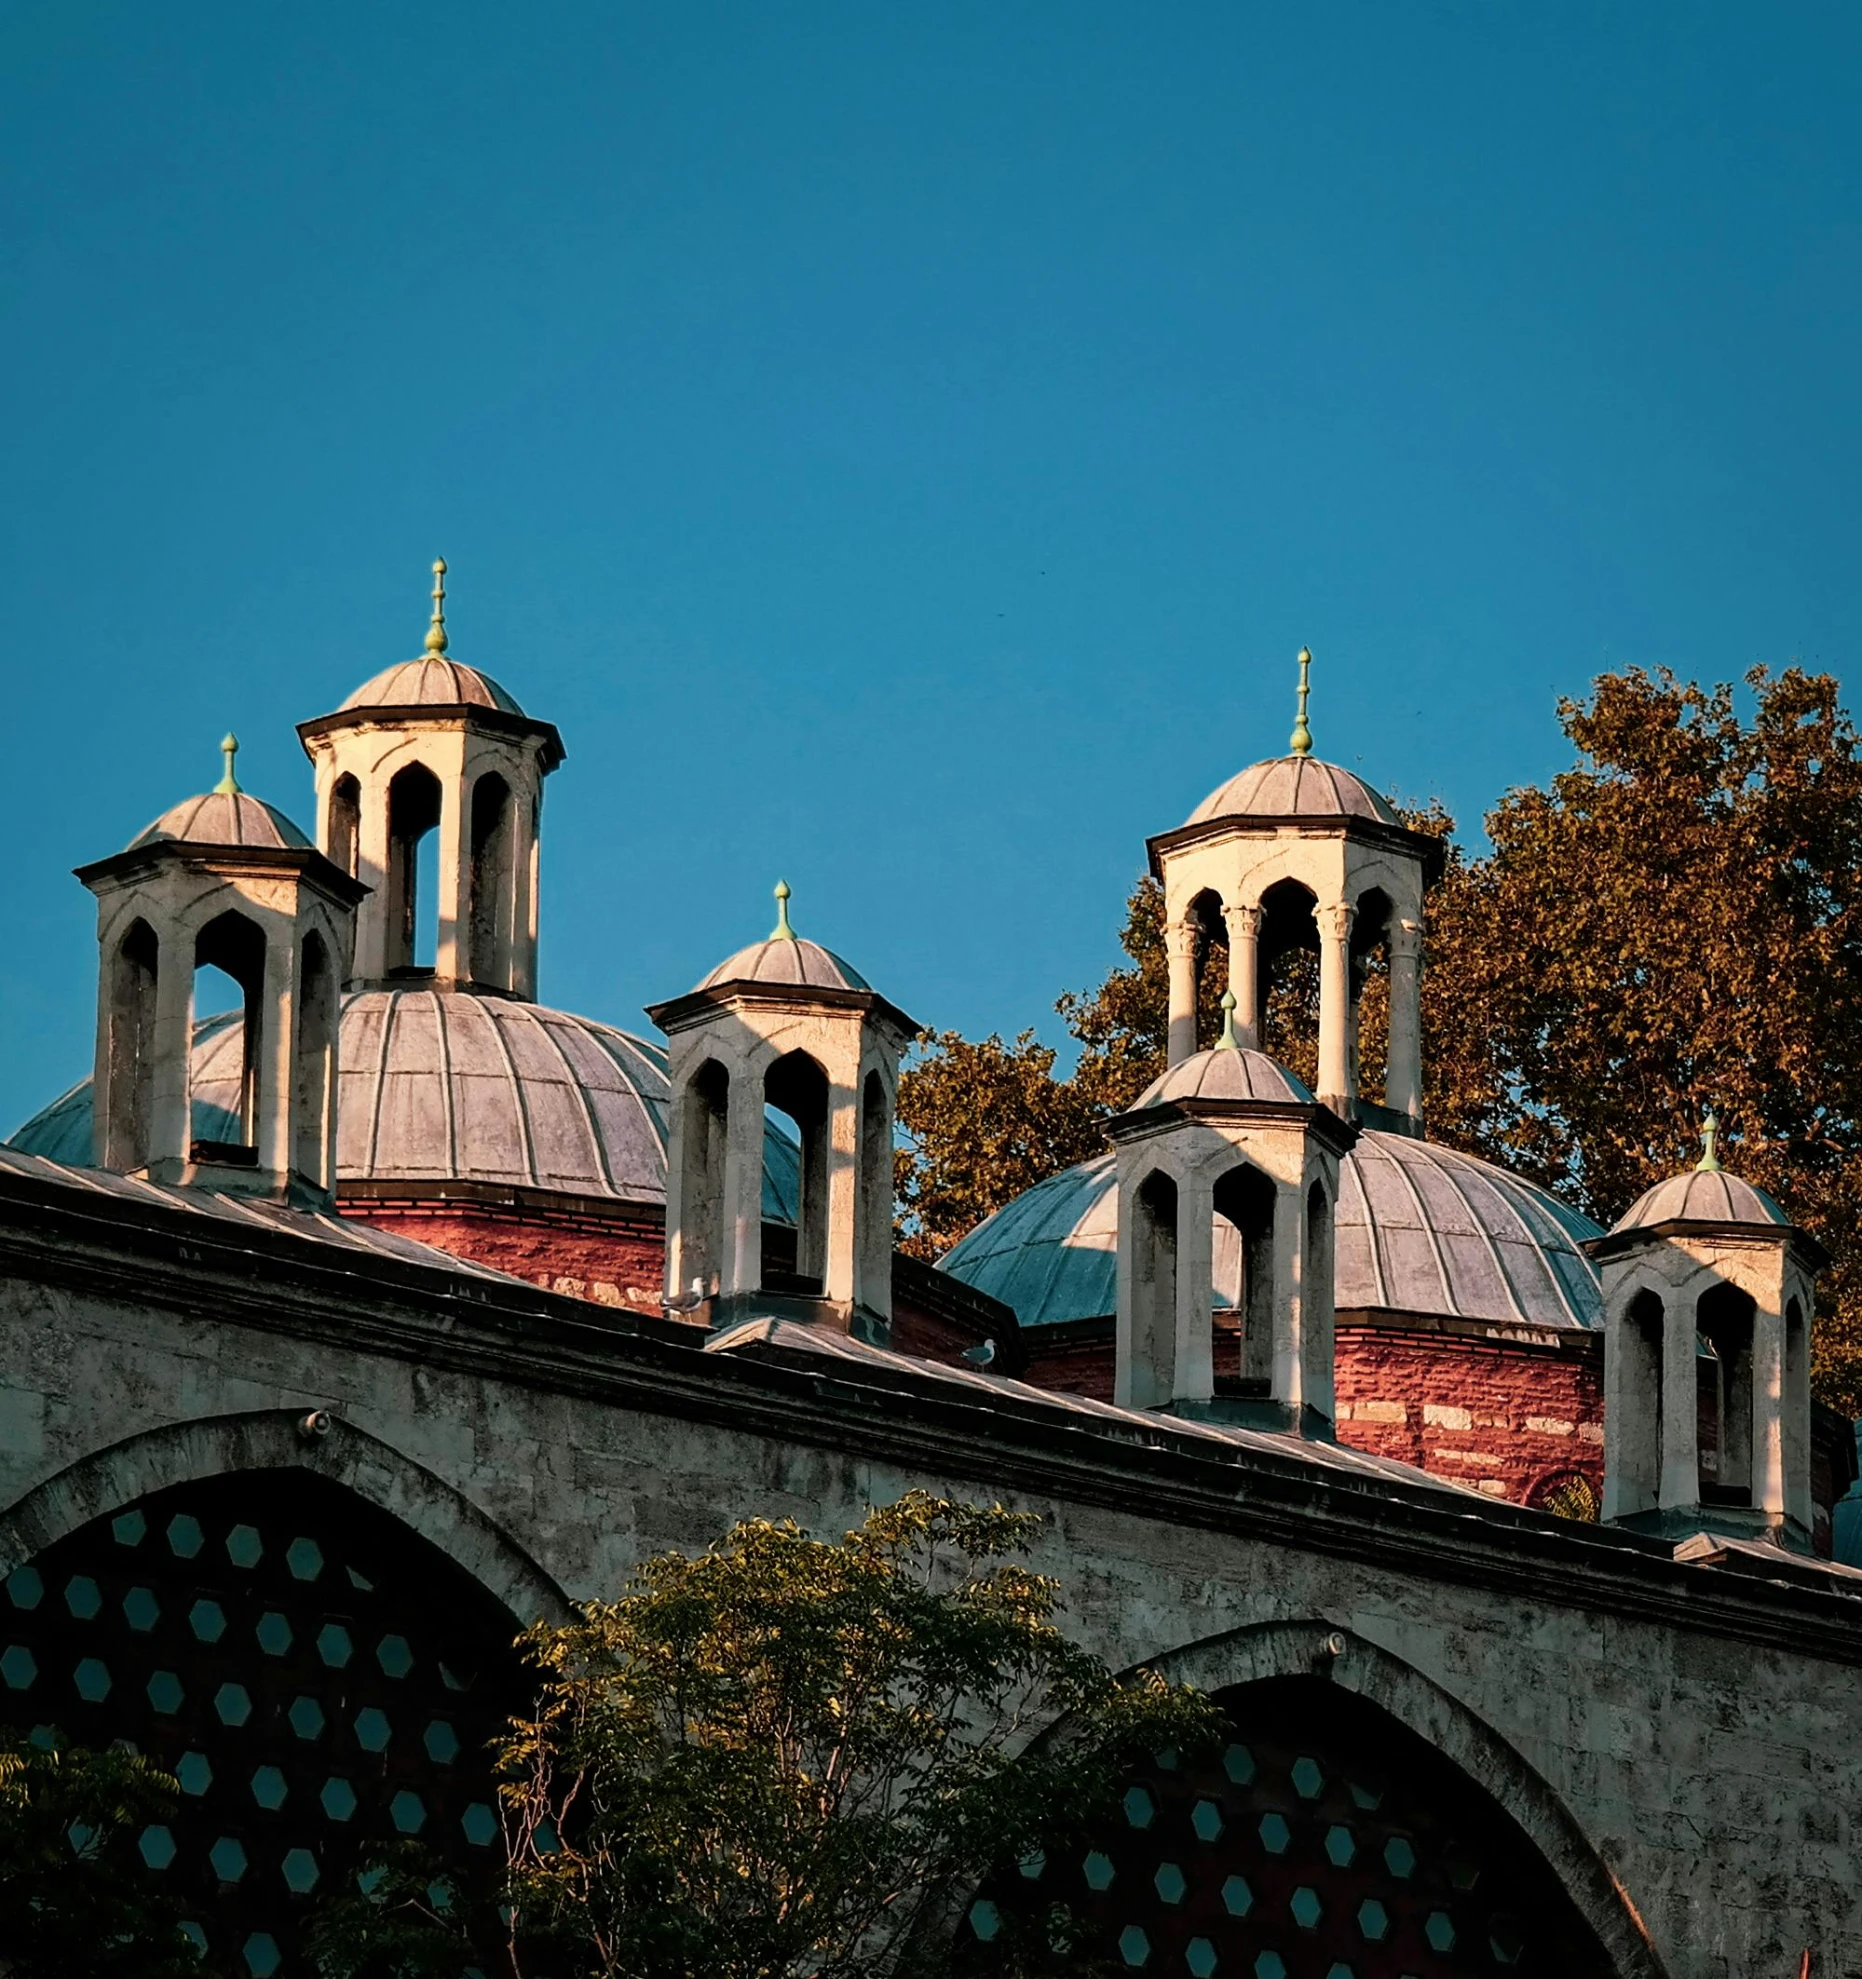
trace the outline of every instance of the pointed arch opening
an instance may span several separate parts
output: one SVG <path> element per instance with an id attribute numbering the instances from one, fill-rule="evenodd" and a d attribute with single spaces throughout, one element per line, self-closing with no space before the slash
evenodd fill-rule
<path id="1" fill-rule="evenodd" d="M 1261 1010 L 1260 1033 L 1261 1047 L 1316 1091 L 1318 1083 L 1320 944 L 1314 892 L 1290 877 L 1268 887 L 1261 899 L 1262 916 L 1258 953 Z"/>
<path id="2" fill-rule="evenodd" d="M 1174 1389 L 1179 1193 L 1176 1183 L 1160 1171 L 1151 1171 L 1135 1189 L 1131 1255 L 1132 1297 L 1130 1382 L 1132 1406 L 1149 1408 L 1170 1400 Z"/>
<path id="3" fill-rule="evenodd" d="M 1754 1403 L 1753 1359 L 1755 1304 L 1751 1296 L 1736 1286 L 1720 1283 L 1703 1293 L 1696 1307 L 1700 1502 L 1704 1505 L 1749 1506 L 1753 1503 Z"/>
<path id="4" fill-rule="evenodd" d="M 861 1087 L 858 1252 L 860 1271 L 856 1295 L 861 1303 L 889 1318 L 894 1199 L 893 1109 L 885 1083 L 878 1070 L 868 1070 Z"/>
<path id="5" fill-rule="evenodd" d="M 472 981 L 499 988 L 511 988 L 512 954 L 516 894 L 515 805 L 510 785 L 502 775 L 492 770 L 479 776 L 473 785 L 470 810 L 471 858 L 469 881 L 469 972 Z"/>
<path id="6" fill-rule="evenodd" d="M 1644 1287 L 1631 1299 L 1621 1327 L 1606 1342 L 1607 1350 L 1622 1352 L 1626 1362 L 1611 1390 L 1610 1406 L 1616 1418 L 1609 1426 L 1616 1462 L 1610 1479 L 1613 1517 L 1652 1509 L 1658 1504 L 1662 1464 L 1666 1320 L 1664 1302 L 1654 1288 Z"/>
<path id="7" fill-rule="evenodd" d="M 361 795 L 359 780 L 353 775 L 347 773 L 337 778 L 331 790 L 329 807 L 327 856 L 338 868 L 353 878 L 359 876 Z"/>
<path id="8" fill-rule="evenodd" d="M 102 1158 L 105 1166 L 123 1171 L 138 1168 L 149 1162 L 153 1110 L 156 1013 L 160 963 L 158 938 L 147 922 L 138 918 L 125 933 L 111 958 L 108 983 L 107 1050 L 108 1113 L 104 1124 Z"/>
<path id="9" fill-rule="evenodd" d="M 1195 933 L 1193 965 L 1195 984 L 1196 1049 L 1212 1048 L 1222 1031 L 1221 999 L 1230 982 L 1230 947 L 1222 899 L 1213 889 L 1206 889 L 1190 902 L 1185 917 Z"/>
<path id="10" fill-rule="evenodd" d="M 430 973 L 436 963 L 438 938 L 437 831 L 441 816 L 442 794 L 439 779 L 421 763 L 409 763 L 392 778 L 388 791 L 388 870 L 386 875 L 387 967 L 390 974 Z"/>
<path id="11" fill-rule="evenodd" d="M 764 1106 L 788 1117 L 800 1146 L 800 1198 L 796 1236 L 795 1289 L 816 1295 L 823 1290 L 829 1253 L 830 1083 L 824 1068 L 810 1055 L 797 1049 L 776 1060 L 764 1077 Z"/>
<path id="12" fill-rule="evenodd" d="M 1349 946 L 1349 1005 L 1347 1047 L 1355 1094 L 1378 1107 L 1386 1102 L 1390 1033 L 1390 937 L 1394 914 L 1393 902 L 1381 888 L 1372 888 L 1358 898 Z"/>
<path id="13" fill-rule="evenodd" d="M 293 1170 L 318 1190 L 333 1188 L 332 1155 L 340 1002 L 336 968 L 322 935 L 313 930 L 305 934 L 300 955 L 296 1035 L 294 1055 Z"/>
<path id="14" fill-rule="evenodd" d="M 728 1070 L 716 1060 L 706 1060 L 688 1079 L 679 1097 L 681 1146 L 679 1254 L 672 1267 L 678 1281 L 668 1289 L 677 1294 L 695 1293 L 705 1299 L 717 1296 L 726 1256 L 725 1177 L 732 1086 Z"/>
<path id="15" fill-rule="evenodd" d="M 191 1160 L 256 1167 L 261 1093 L 261 1072 L 267 1040 L 264 987 L 267 943 L 262 929 L 245 915 L 231 909 L 208 923 L 196 937 L 192 1007 L 196 1016 L 237 1008 L 241 1013 L 239 1081 L 235 1108 L 191 1104 Z"/>
<path id="16" fill-rule="evenodd" d="M 1274 1266 L 1275 1184 L 1261 1170 L 1246 1162 L 1225 1172 L 1213 1186 L 1215 1284 L 1218 1303 L 1213 1317 L 1215 1392 L 1262 1398 L 1270 1392 L 1275 1300 Z"/>

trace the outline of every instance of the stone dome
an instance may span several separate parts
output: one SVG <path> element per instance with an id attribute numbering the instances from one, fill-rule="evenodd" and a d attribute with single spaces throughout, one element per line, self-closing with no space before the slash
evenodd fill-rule
<path id="1" fill-rule="evenodd" d="M 844 960 L 814 941 L 792 936 L 778 936 L 747 946 L 721 962 L 705 976 L 697 987 L 702 990 L 739 982 L 864 991 L 871 986 Z"/>
<path id="2" fill-rule="evenodd" d="M 280 811 L 247 792 L 216 791 L 187 799 L 166 811 L 132 840 L 130 849 L 163 842 L 185 842 L 205 845 L 302 850 L 312 849 L 312 842 Z"/>
<path id="3" fill-rule="evenodd" d="M 1603 1322 L 1601 1283 L 1579 1246 L 1602 1230 L 1549 1193 L 1475 1157 L 1402 1135 L 1367 1129 L 1342 1161 L 1335 1225 L 1337 1305 L 1341 1311 L 1373 1309 L 1546 1329 L 1597 1329 Z M 1012 1306 L 1025 1328 L 1108 1315 L 1116 1305 L 1117 1200 L 1115 1158 L 1107 1153 L 1051 1177 L 981 1224 L 948 1253 L 937 1268 Z"/>
<path id="4" fill-rule="evenodd" d="M 1255 1049 L 1230 1045 L 1200 1051 L 1171 1068 L 1154 1081 L 1133 1104 L 1133 1112 L 1175 1100 L 1219 1100 L 1262 1101 L 1303 1105 L 1317 1104 L 1312 1094 L 1297 1077 L 1267 1054 Z"/>
<path id="5" fill-rule="evenodd" d="M 510 715 L 522 716 L 524 711 L 512 695 L 483 671 L 443 656 L 430 654 L 388 667 L 357 688 L 342 704 L 344 711 L 380 707 L 488 707 Z"/>
<path id="6" fill-rule="evenodd" d="M 1764 1225 L 1790 1228 L 1790 1219 L 1770 1196 L 1742 1179 L 1722 1170 L 1695 1170 L 1668 1178 L 1642 1194 L 1613 1228 L 1613 1234 L 1675 1222 Z"/>
<path id="7" fill-rule="evenodd" d="M 1398 827 L 1402 822 L 1388 802 L 1353 772 L 1313 757 L 1298 754 L 1261 761 L 1240 772 L 1199 804 L 1186 822 L 1192 825 L 1233 817 L 1282 818 L 1355 818 Z"/>
<path id="8" fill-rule="evenodd" d="M 663 1203 L 669 1090 L 662 1047 L 595 1021 L 507 998 L 413 988 L 347 993 L 342 1012 L 338 1182 L 472 1182 L 634 1202 Z M 232 1012 L 197 1023 L 193 1050 L 194 1134 L 225 1139 L 237 1115 L 243 1047 L 241 1016 Z M 88 1165 L 92 1158 L 90 1081 L 82 1082 L 20 1129 L 8 1145 L 67 1164 Z M 793 1222 L 799 1194 L 797 1149 L 772 1127 L 765 1137 L 764 1212 L 771 1220 Z"/>

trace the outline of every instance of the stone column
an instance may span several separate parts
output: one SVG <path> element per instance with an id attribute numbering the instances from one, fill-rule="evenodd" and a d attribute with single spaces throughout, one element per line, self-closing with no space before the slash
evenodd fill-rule
<path id="1" fill-rule="evenodd" d="M 195 961 L 193 935 L 165 923 L 161 926 L 152 1046 L 153 1068 L 147 1161 L 151 1175 L 158 1181 L 179 1182 L 179 1169 L 189 1158 L 191 1143 L 191 1041 Z"/>
<path id="2" fill-rule="evenodd" d="M 462 755 L 460 762 L 448 766 L 452 773 L 441 778 L 441 799 L 435 879 L 438 893 L 435 956 L 435 976 L 444 981 L 470 980 L 470 930 L 471 824 L 469 794 Z"/>
<path id="3" fill-rule="evenodd" d="M 1320 1024 L 1318 1059 L 1319 1098 L 1323 1104 L 1344 1115 L 1352 1093 L 1350 1070 L 1350 967 L 1349 944 L 1356 908 L 1342 901 L 1314 909 L 1321 937 Z"/>
<path id="4" fill-rule="evenodd" d="M 854 1086 L 837 1077 L 830 1086 L 827 1119 L 824 1125 L 827 1205 L 825 1255 L 820 1264 L 823 1297 L 837 1303 L 850 1303 L 854 1298 L 858 1228 L 859 1095 L 856 1064 Z"/>
<path id="5" fill-rule="evenodd" d="M 1197 1049 L 1196 1026 L 1196 981 L 1195 966 L 1198 930 L 1192 921 L 1169 922 L 1165 931 L 1168 960 L 1169 1003 L 1168 1008 L 1167 1061 L 1171 1067 L 1194 1055 Z"/>
<path id="6" fill-rule="evenodd" d="M 353 979 L 374 982 L 386 976 L 390 916 L 397 904 L 390 901 L 389 870 L 390 863 L 388 775 L 378 769 L 359 779 L 357 878 L 371 889 L 357 910 L 357 927 Z"/>
<path id="7" fill-rule="evenodd" d="M 295 928 L 268 925 L 259 1001 L 260 1019 L 259 1050 L 254 1059 L 256 1117 L 250 1131 L 260 1170 L 284 1186 L 290 1177 L 296 1093 L 295 1058 L 298 976 Z"/>
<path id="8" fill-rule="evenodd" d="M 1237 1001 L 1234 1016 L 1236 1037 L 1243 1048 L 1258 1048 L 1261 1024 L 1259 977 L 1259 937 L 1264 911 L 1257 905 L 1226 908 L 1224 914 L 1229 940 L 1229 988 Z"/>
<path id="9" fill-rule="evenodd" d="M 1176 1257 L 1174 1368 L 1169 1400 L 1208 1401 L 1213 1397 L 1213 1207 L 1209 1178 L 1199 1174 L 1179 1186 Z"/>
<path id="10" fill-rule="evenodd" d="M 1754 1508 L 1779 1519 L 1786 1511 L 1784 1427 L 1785 1387 L 1784 1322 L 1781 1312 L 1763 1304 L 1754 1311 L 1751 1354 L 1751 1495 Z"/>
<path id="11" fill-rule="evenodd" d="M 1684 1302 L 1669 1298 L 1663 1336 L 1662 1419 L 1660 1427 L 1660 1477 L 1658 1501 L 1662 1510 L 1697 1507 L 1699 1500 L 1698 1409 L 1697 1390 L 1697 1339 L 1692 1310 Z"/>
<path id="12" fill-rule="evenodd" d="M 1274 1205 L 1274 1290 L 1271 1398 L 1289 1409 L 1291 1425 L 1297 1428 L 1306 1399 L 1306 1372 L 1304 1254 L 1305 1249 L 1302 1192 L 1298 1186 L 1278 1185 Z"/>
<path id="13" fill-rule="evenodd" d="M 762 1065 L 731 1069 L 724 1169 L 723 1255 L 719 1262 L 721 1297 L 754 1293 L 761 1288 L 761 1268 L 764 1121 Z"/>
<path id="14" fill-rule="evenodd" d="M 1418 1137 L 1422 1132 L 1422 1086 L 1420 988 L 1422 960 L 1422 928 L 1417 920 L 1397 920 L 1389 931 L 1389 1000 L 1388 1045 L 1385 1084 L 1385 1104 L 1394 1111 L 1408 1116 Z"/>

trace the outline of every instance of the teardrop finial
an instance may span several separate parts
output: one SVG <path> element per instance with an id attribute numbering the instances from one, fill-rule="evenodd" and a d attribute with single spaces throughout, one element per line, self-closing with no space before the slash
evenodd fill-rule
<path id="1" fill-rule="evenodd" d="M 1697 1172 L 1717 1173 L 1723 1170 L 1718 1151 L 1720 1122 L 1710 1101 L 1703 1110 L 1700 1130 L 1703 1153 L 1697 1165 Z"/>
<path id="2" fill-rule="evenodd" d="M 432 592 L 432 611 L 430 624 L 425 640 L 425 650 L 430 654 L 443 655 L 448 649 L 448 639 L 444 621 L 445 579 L 447 565 L 443 559 L 436 559 L 432 567 L 434 580 Z"/>
<path id="3" fill-rule="evenodd" d="M 1290 740 L 1290 749 L 1293 756 L 1304 757 L 1310 755 L 1312 748 L 1312 736 L 1308 720 L 1308 706 L 1312 657 L 1309 649 L 1302 647 L 1298 656 L 1300 675 L 1297 697 L 1297 716 Z"/>
<path id="4" fill-rule="evenodd" d="M 792 891 L 785 880 L 779 880 L 774 890 L 778 911 L 778 920 L 768 939 L 794 941 L 796 937 L 790 923 L 788 905 Z"/>
<path id="5" fill-rule="evenodd" d="M 1217 1041 L 1216 1049 L 1240 1050 L 1240 1043 L 1235 1028 L 1235 1011 L 1237 1007 L 1237 999 L 1232 989 L 1225 990 L 1220 1002 L 1220 1007 L 1223 1013 L 1223 1024 L 1221 1033 Z"/>
<path id="6" fill-rule="evenodd" d="M 214 788 L 213 794 L 233 796 L 241 794 L 241 787 L 236 779 L 234 763 L 240 745 L 235 734 L 230 731 L 223 737 L 220 747 L 223 756 L 224 766 L 222 778 Z"/>

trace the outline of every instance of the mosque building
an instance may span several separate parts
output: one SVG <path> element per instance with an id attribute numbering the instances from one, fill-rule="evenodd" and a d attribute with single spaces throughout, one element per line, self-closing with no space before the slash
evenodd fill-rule
<path id="1" fill-rule="evenodd" d="M 425 647 L 298 731 L 315 776 L 315 836 L 240 787 L 230 736 L 221 781 L 77 873 L 99 904 L 95 1064 L 0 1150 L 0 1714 L 41 1737 L 131 1742 L 177 1775 L 181 1808 L 137 1846 L 183 1896 L 210 1971 L 300 1974 L 308 1911 L 386 1839 L 417 1836 L 468 1871 L 500 1859 L 485 1738 L 523 1699 L 515 1630 L 615 1592 L 650 1551 L 702 1547 L 744 1514 L 790 1514 L 825 1534 L 914 1484 L 1048 1512 L 1039 1563 L 1066 1583 L 1079 1638 L 1119 1669 L 1148 1665 L 1217 1693 L 1235 1737 L 1204 1765 L 1161 1754 L 1134 1768 L 1117 1821 L 1077 1862 L 1029 1858 L 973 1893 L 959 1931 L 986 1946 L 1008 1909 L 1064 1893 L 1084 1908 L 1102 1957 L 1131 1972 L 1325 1979 L 1515 1972 L 1696 1978 L 1862 1971 L 1853 1810 L 1862 1803 L 1862 1574 L 1830 1561 L 1831 1506 L 1856 1476 L 1852 1426 L 1811 1403 L 1808 1331 L 1823 1250 L 1723 1162 L 1710 1116 L 1701 1161 L 1599 1227 L 1536 1185 L 1426 1137 L 1420 1011 L 1428 889 L 1441 854 L 1364 781 L 1313 754 L 1304 671 L 1290 752 L 1245 769 L 1149 846 L 1170 952 L 1169 1063 L 1089 1161 L 1039 1184 L 928 1267 L 894 1247 L 892 1172 L 898 1071 L 919 1024 L 826 946 L 780 887 L 775 928 L 648 1012 L 656 1039 L 537 1002 L 542 796 L 564 741 L 449 645 L 440 564 Z M 1264 985 L 1290 949 L 1317 953 L 1316 1091 L 1261 1049 Z M 1357 1036 L 1370 973 L 1388 984 L 1387 1045 L 1372 1080 Z M 237 1009 L 196 1017 L 196 972 L 211 966 L 238 986 Z M 1198 1033 L 1208 971 L 1227 955 L 1220 1031 Z"/>

